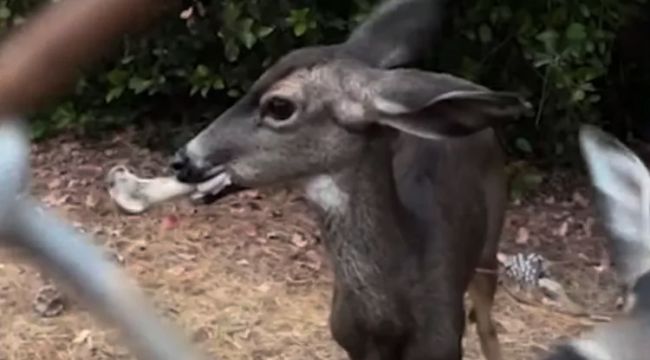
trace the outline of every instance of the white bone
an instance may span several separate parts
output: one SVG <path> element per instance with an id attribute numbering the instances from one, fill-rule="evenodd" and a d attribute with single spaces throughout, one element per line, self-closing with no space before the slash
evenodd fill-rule
<path id="1" fill-rule="evenodd" d="M 172 200 L 179 197 L 191 195 L 192 200 L 199 200 L 208 195 L 215 195 L 232 184 L 229 173 L 222 172 L 202 183 L 192 185 L 180 182 L 174 177 L 139 178 L 124 166 L 120 165 L 112 168 L 107 175 L 106 179 L 110 196 L 119 208 L 130 214 L 140 214 L 160 203 Z"/>
<path id="2" fill-rule="evenodd" d="M 113 168 L 109 171 L 106 179 L 110 196 L 117 206 L 128 213 L 135 214 L 143 213 L 153 206 L 162 202 L 168 201 L 178 197 L 188 195 L 196 191 L 195 186 L 182 183 L 172 177 L 141 178 L 132 173 L 125 167 L 120 165 Z"/>

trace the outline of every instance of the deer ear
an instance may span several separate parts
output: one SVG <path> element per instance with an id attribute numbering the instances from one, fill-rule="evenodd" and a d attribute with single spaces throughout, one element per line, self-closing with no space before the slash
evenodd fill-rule
<path id="1" fill-rule="evenodd" d="M 346 42 L 342 44 L 346 51 L 355 58 L 363 61 L 367 64 L 381 68 L 389 68 L 406 65 L 419 60 L 426 54 L 438 33 L 442 17 L 441 13 L 447 0 L 386 0 L 376 8 L 366 21 L 353 31 Z"/>
<path id="2" fill-rule="evenodd" d="M 580 130 L 580 145 L 595 191 L 595 197 L 608 237 L 612 259 L 618 271 L 628 286 L 633 286 L 642 275 L 650 270 L 650 173 L 641 160 L 629 149 L 614 137 L 592 126 L 585 125 Z"/>
<path id="3" fill-rule="evenodd" d="M 504 121 L 530 112 L 532 106 L 518 94 L 493 91 L 468 81 L 448 75 L 401 69 L 385 71 L 374 84 L 373 106 L 377 113 L 377 121 L 382 124 L 416 136 L 432 139 L 468 135 Z"/>

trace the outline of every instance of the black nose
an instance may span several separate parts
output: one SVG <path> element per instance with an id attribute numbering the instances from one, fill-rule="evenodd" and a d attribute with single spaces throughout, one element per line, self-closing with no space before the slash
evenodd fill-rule
<path id="1" fill-rule="evenodd" d="M 200 182 L 204 180 L 204 171 L 196 166 L 187 154 L 186 148 L 182 148 L 175 154 L 170 164 L 171 169 L 175 172 L 177 179 L 182 182 L 189 183 L 196 183 Z"/>
<path id="2" fill-rule="evenodd" d="M 171 169 L 177 172 L 183 170 L 189 164 L 190 160 L 185 149 L 186 148 L 182 148 L 176 152 L 170 164 Z"/>

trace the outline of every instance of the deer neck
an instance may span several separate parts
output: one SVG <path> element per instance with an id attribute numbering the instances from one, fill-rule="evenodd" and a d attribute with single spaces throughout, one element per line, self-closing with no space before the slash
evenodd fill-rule
<path id="1" fill-rule="evenodd" d="M 337 282 L 352 291 L 363 295 L 365 301 L 372 299 L 379 300 L 387 295 L 381 291 L 382 285 L 398 265 L 403 262 L 404 243 L 399 219 L 403 219 L 403 211 L 398 199 L 393 174 L 391 149 L 385 139 L 369 145 L 364 155 L 355 163 L 336 173 L 316 176 L 306 183 L 306 196 L 319 210 L 324 242 L 334 267 Z"/>

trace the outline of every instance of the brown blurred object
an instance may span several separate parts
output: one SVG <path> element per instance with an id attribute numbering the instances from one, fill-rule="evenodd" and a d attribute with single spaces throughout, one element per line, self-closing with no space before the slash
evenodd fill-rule
<path id="1" fill-rule="evenodd" d="M 86 66 L 106 53 L 111 44 L 127 33 L 142 30 L 165 11 L 181 4 L 181 0 L 63 0 L 46 5 L 33 15 L 0 45 L 0 115 L 14 115 L 33 111 L 50 99 L 68 90 L 77 78 L 82 67 Z"/>

